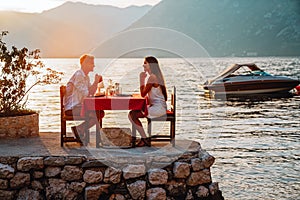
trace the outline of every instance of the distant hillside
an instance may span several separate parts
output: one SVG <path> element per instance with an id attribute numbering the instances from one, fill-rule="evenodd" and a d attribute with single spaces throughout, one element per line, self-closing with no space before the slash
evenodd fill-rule
<path id="1" fill-rule="evenodd" d="M 154 7 L 144 16 L 128 28 L 137 28 L 149 26 L 169 28 L 184 33 L 197 41 L 213 56 L 250 56 L 300 56 L 300 0 L 232 0 L 190 0 L 182 1 L 164 0 Z"/>
<path id="2" fill-rule="evenodd" d="M 40 48 L 43 57 L 77 57 L 82 53 L 91 51 L 101 57 L 110 57 L 121 56 L 130 57 L 135 56 L 139 57 L 149 53 L 148 47 L 162 47 L 163 52 L 157 54 L 164 56 L 172 56 L 173 51 L 166 52 L 170 49 L 179 49 L 176 55 L 193 56 L 198 55 L 194 48 L 189 48 L 188 40 L 182 40 L 171 32 L 165 33 L 138 29 L 134 33 L 127 32 L 136 28 L 147 27 L 158 27 L 171 29 L 185 34 L 203 46 L 211 56 L 300 56 L 300 0 L 187 0 L 183 1 L 163 0 L 154 7 L 148 6 L 138 7 L 118 8 L 110 6 L 99 6 L 69 2 L 40 14 L 31 14 L 12 12 L 0 12 L 0 30 L 9 30 L 9 34 L 5 39 L 9 45 L 20 47 L 26 46 L 31 49 Z M 110 40 L 111 36 L 116 36 L 117 32 L 122 34 Z"/>
<path id="3" fill-rule="evenodd" d="M 133 6 L 125 8 L 120 8 L 109 6 L 99 6 L 80 3 L 74 3 L 68 2 L 58 7 L 38 14 L 33 14 L 13 12 L 8 12 L 0 11 L 0 30 L 8 30 L 10 34 L 3 39 L 10 45 L 21 47 L 25 46 L 31 49 L 40 48 L 43 57 L 78 57 L 82 52 L 87 52 L 96 47 L 99 43 L 108 38 L 112 35 L 124 29 L 141 17 L 151 9 L 151 6 L 145 6 L 139 7 Z"/>

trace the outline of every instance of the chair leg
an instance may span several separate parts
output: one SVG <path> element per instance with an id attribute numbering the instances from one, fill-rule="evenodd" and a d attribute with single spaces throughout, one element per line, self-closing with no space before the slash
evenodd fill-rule
<path id="1" fill-rule="evenodd" d="M 151 140 L 152 138 L 151 131 L 152 133 L 152 129 L 151 125 L 152 127 L 151 119 L 147 119 L 148 124 L 147 129 L 147 133 L 148 133 L 150 148 L 151 146 Z"/>
<path id="2" fill-rule="evenodd" d="M 61 120 L 61 147 L 63 147 L 65 136 L 66 138 L 66 121 L 65 120 Z"/>
<path id="3" fill-rule="evenodd" d="M 170 135 L 171 133 L 170 137 L 173 148 L 175 145 L 175 121 L 171 121 L 171 128 L 170 133 L 171 131 Z"/>

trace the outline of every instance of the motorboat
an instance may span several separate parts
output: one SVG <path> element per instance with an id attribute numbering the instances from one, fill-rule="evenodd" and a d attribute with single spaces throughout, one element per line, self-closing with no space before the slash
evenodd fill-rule
<path id="1" fill-rule="evenodd" d="M 219 75 L 212 79 L 205 82 L 203 86 L 204 90 L 208 91 L 216 95 L 240 95 L 263 94 L 272 94 L 287 93 L 294 88 L 300 84 L 300 81 L 288 77 L 282 76 L 274 76 L 266 72 L 259 68 L 256 64 L 251 63 L 249 64 L 235 64 L 230 66 Z"/>

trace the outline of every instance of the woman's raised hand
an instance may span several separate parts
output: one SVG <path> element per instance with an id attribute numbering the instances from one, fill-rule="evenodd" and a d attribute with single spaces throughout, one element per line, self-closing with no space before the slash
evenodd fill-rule
<path id="1" fill-rule="evenodd" d="M 145 79 L 147 76 L 146 72 L 141 72 L 140 75 L 140 86 L 144 86 L 145 84 Z"/>
<path id="2" fill-rule="evenodd" d="M 145 79 L 147 76 L 146 72 L 141 72 L 140 75 L 140 80 L 145 80 Z"/>

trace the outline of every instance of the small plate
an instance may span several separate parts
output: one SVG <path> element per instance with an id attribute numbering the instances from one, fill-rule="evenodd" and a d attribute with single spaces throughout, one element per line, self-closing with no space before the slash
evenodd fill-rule
<path id="1" fill-rule="evenodd" d="M 106 95 L 102 94 L 100 95 L 96 95 L 93 97 L 104 97 Z"/>
<path id="2" fill-rule="evenodd" d="M 132 97 L 132 95 L 130 94 L 115 94 L 115 96 L 122 97 Z"/>

